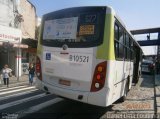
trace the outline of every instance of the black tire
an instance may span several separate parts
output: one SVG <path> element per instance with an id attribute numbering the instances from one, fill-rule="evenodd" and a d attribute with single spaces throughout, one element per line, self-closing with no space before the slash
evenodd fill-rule
<path id="1" fill-rule="evenodd" d="M 133 83 L 137 84 L 139 80 L 140 76 L 140 72 L 138 72 L 138 75 L 136 79 L 132 79 L 134 80 Z"/>
<path id="2" fill-rule="evenodd" d="M 137 78 L 133 83 L 137 84 L 139 80 L 138 81 L 138 76 Z"/>
<path id="3" fill-rule="evenodd" d="M 120 98 L 120 102 L 124 102 L 126 99 L 127 95 L 129 91 L 129 83 L 128 79 L 125 86 L 124 95 Z"/>

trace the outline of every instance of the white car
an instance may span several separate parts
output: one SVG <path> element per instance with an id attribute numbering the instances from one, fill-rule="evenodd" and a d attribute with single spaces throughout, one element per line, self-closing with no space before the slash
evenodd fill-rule
<path id="1" fill-rule="evenodd" d="M 152 71 L 153 70 L 154 70 L 155 65 L 153 61 L 151 60 L 143 60 L 141 66 L 142 72 L 151 73 Z"/>

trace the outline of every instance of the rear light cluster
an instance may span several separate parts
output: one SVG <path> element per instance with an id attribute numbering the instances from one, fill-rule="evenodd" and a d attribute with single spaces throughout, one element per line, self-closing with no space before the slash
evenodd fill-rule
<path id="1" fill-rule="evenodd" d="M 91 90 L 89 91 L 94 92 L 101 90 L 104 86 L 106 77 L 107 62 L 107 61 L 100 63 L 96 66 L 93 78 L 91 88 Z"/>
<path id="2" fill-rule="evenodd" d="M 37 55 L 36 60 L 36 74 L 38 78 L 38 79 L 42 80 L 42 75 L 41 66 L 41 62 L 39 57 Z"/>

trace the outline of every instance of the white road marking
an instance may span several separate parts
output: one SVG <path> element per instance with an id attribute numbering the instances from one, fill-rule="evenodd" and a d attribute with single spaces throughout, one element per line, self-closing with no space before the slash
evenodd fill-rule
<path id="1" fill-rule="evenodd" d="M 1 97 L 0 96 L 0 101 L 6 99 L 7 99 L 18 96 L 28 94 L 33 93 L 33 91 L 37 91 L 39 89 L 34 88 L 36 89 L 32 89 L 27 91 L 14 94 Z"/>
<path id="2" fill-rule="evenodd" d="M 0 92 L 9 90 L 14 89 L 23 88 L 24 87 L 28 87 L 26 86 L 18 86 L 9 88 L 0 89 Z"/>
<path id="3" fill-rule="evenodd" d="M 25 84 L 25 85 L 30 83 L 26 82 L 19 82 L 17 83 L 9 84 L 10 87 L 23 85 Z M 2 85 L 0 88 L 1 89 L 6 89 L 7 86 L 6 85 Z"/>
<path id="4" fill-rule="evenodd" d="M 62 98 L 55 98 L 53 99 L 52 99 L 43 103 L 39 104 L 35 106 L 33 106 L 29 108 L 27 110 L 19 111 L 21 112 L 16 112 L 17 114 L 21 114 L 17 116 L 20 118 L 21 118 L 29 114 L 34 113 L 42 109 L 54 104 L 59 102 L 63 100 Z"/>
<path id="5" fill-rule="evenodd" d="M 0 110 L 2 110 L 9 107 L 14 106 L 19 104 L 24 103 L 28 101 L 29 101 L 42 97 L 46 96 L 46 94 L 44 93 L 42 94 L 41 94 L 30 97 L 22 99 L 8 103 L 0 105 Z"/>
<path id="6" fill-rule="evenodd" d="M 30 87 L 28 87 L 20 89 L 8 91 L 6 92 L 2 92 L 1 91 L 0 96 L 6 94 L 12 93 L 20 91 L 25 91 L 23 90 L 32 89 L 36 87 L 34 86 Z"/>

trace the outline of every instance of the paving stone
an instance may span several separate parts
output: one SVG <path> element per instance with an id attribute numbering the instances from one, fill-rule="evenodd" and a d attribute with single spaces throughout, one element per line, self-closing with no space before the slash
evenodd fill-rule
<path id="1" fill-rule="evenodd" d="M 153 116 L 154 112 L 154 81 L 154 77 L 150 75 L 146 75 L 141 78 L 140 79 L 137 85 L 133 86 L 132 87 L 127 96 L 127 100 L 125 102 L 121 103 L 117 103 L 113 104 L 112 111 L 110 112 L 116 113 L 117 115 L 117 113 L 136 114 L 152 114 L 148 116 Z"/>
<path id="2" fill-rule="evenodd" d="M 156 95 L 156 102 L 157 110 L 157 114 L 160 113 L 160 75 L 156 75 L 155 77 L 155 81 Z"/>

